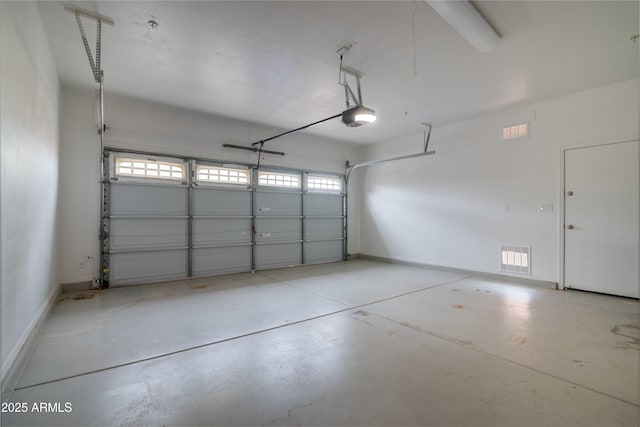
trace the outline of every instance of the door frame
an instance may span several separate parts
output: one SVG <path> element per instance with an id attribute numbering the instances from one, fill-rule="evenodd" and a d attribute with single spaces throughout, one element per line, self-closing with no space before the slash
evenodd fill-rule
<path id="1" fill-rule="evenodd" d="M 565 146 L 560 146 L 560 160 L 559 201 L 559 271 L 558 290 L 566 290 L 565 281 L 565 225 L 566 213 L 565 209 L 566 181 L 566 175 L 565 163 L 567 151 L 579 149 L 590 148 L 602 146 L 612 145 L 638 141 L 638 139 L 626 139 L 617 141 L 585 143 L 585 145 Z"/>

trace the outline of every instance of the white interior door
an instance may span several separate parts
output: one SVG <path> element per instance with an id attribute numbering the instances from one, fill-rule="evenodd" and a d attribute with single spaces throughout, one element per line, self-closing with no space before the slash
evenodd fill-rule
<path id="1" fill-rule="evenodd" d="M 640 158 L 638 141 L 575 149 L 565 151 L 565 220 L 564 224 L 565 244 L 565 268 L 564 275 L 565 287 L 605 293 L 615 295 L 638 298 L 640 293 L 639 256 L 639 216 L 639 166 Z"/>

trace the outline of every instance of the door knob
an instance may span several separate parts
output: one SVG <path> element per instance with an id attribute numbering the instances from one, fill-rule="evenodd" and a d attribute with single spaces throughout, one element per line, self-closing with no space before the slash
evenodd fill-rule
<path id="1" fill-rule="evenodd" d="M 568 196 L 572 196 L 574 194 L 573 191 L 568 191 L 567 194 Z"/>
<path id="2" fill-rule="evenodd" d="M 568 226 L 567 224 L 567 229 L 574 229 L 574 226 L 570 224 Z"/>

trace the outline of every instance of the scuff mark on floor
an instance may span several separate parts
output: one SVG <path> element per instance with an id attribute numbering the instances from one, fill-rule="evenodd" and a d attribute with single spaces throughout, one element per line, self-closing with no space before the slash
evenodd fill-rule
<path id="1" fill-rule="evenodd" d="M 453 308 L 460 309 L 464 309 L 464 305 L 462 304 L 456 304 L 452 306 Z"/>
<path id="2" fill-rule="evenodd" d="M 76 294 L 72 294 L 61 298 L 58 302 L 59 303 L 70 300 L 80 301 L 81 300 L 91 299 L 98 295 L 101 292 L 98 290 L 94 290 L 92 291 L 88 291 Z"/>
<path id="3" fill-rule="evenodd" d="M 519 336 L 517 337 L 512 338 L 512 341 L 516 343 L 517 345 L 521 346 L 525 344 L 528 338 Z"/>
<path id="4" fill-rule="evenodd" d="M 90 332 L 96 328 L 98 324 L 94 324 L 80 329 L 69 330 L 57 333 L 46 333 L 44 332 L 40 334 L 41 337 L 48 339 L 68 336 L 75 335 L 79 335 L 84 334 Z"/>
<path id="5" fill-rule="evenodd" d="M 573 362 L 577 364 L 581 367 L 585 366 L 583 365 L 583 361 L 575 359 L 571 359 L 572 361 Z"/>
<path id="6" fill-rule="evenodd" d="M 369 326 L 373 327 L 373 324 L 363 319 L 362 317 L 366 317 L 370 315 L 367 311 L 361 310 L 359 310 L 349 315 L 354 319 L 357 320 Z"/>
<path id="7" fill-rule="evenodd" d="M 618 335 L 628 338 L 632 339 L 634 342 L 639 343 L 640 339 L 638 331 L 639 331 L 639 327 L 636 325 L 615 325 L 611 332 Z"/>
<path id="8" fill-rule="evenodd" d="M 458 339 L 454 338 L 428 330 L 414 324 L 408 322 L 402 321 L 400 325 L 410 328 L 429 335 L 457 344 L 470 347 L 474 344 L 471 341 Z"/>
<path id="9" fill-rule="evenodd" d="M 618 348 L 640 350 L 640 342 L 639 329 L 638 325 L 628 324 L 626 325 L 615 325 L 611 330 L 611 332 L 619 336 L 628 339 L 618 343 Z"/>
<path id="10" fill-rule="evenodd" d="M 100 313 L 97 320 L 101 323 L 105 323 L 109 322 L 112 314 L 135 306 L 144 301 L 145 301 L 145 298 L 139 298 L 125 305 Z"/>
<path id="11" fill-rule="evenodd" d="M 324 397 L 324 394 L 321 395 L 321 396 L 317 398 L 306 404 L 302 405 L 296 405 L 289 409 L 288 413 L 288 417 L 291 417 L 293 413 L 294 410 L 308 407 L 312 405 L 320 400 Z"/>

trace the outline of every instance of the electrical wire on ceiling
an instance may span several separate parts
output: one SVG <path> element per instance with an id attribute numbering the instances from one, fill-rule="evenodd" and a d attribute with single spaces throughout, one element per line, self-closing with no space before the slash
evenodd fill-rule
<path id="1" fill-rule="evenodd" d="M 343 59 L 344 55 L 350 49 L 351 45 L 339 48 L 336 54 L 340 59 L 339 71 L 338 76 L 339 76 L 338 83 L 339 85 L 344 87 L 345 95 L 345 105 L 347 110 L 351 107 L 350 102 L 350 96 L 355 100 L 356 98 L 348 84 L 347 81 L 345 68 L 343 64 Z"/>
<path id="2" fill-rule="evenodd" d="M 350 109 L 349 95 L 348 90 L 348 86 L 346 83 L 346 78 L 345 73 L 343 69 L 343 55 L 341 52 L 339 55 L 340 59 L 340 63 L 338 75 L 339 79 L 338 80 L 338 85 L 343 86 L 345 93 L 345 103 L 346 109 Z M 337 54 L 347 48 L 344 47 L 338 50 Z"/>
<path id="3" fill-rule="evenodd" d="M 261 160 L 262 158 L 264 143 L 261 143 L 258 152 L 258 156 L 257 169 L 261 168 L 260 167 Z"/>

